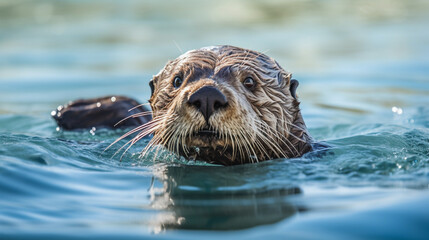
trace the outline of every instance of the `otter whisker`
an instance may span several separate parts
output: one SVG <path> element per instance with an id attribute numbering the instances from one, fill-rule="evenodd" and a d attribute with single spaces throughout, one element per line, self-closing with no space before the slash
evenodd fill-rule
<path id="1" fill-rule="evenodd" d="M 235 159 L 237 150 L 235 142 L 232 135 L 231 130 L 230 128 L 227 128 L 223 131 L 225 131 L 227 137 L 225 138 L 231 143 L 229 143 L 232 149 L 232 160 Z M 226 149 L 227 145 L 226 143 L 225 147 Z"/>
<path id="2" fill-rule="evenodd" d="M 286 126 L 282 129 L 288 131 L 289 131 L 287 127 L 287 126 L 291 126 L 298 129 L 299 130 L 303 132 L 307 132 L 308 131 L 304 128 L 295 124 L 294 124 L 288 120 L 286 119 L 279 119 L 279 122 L 283 124 L 284 125 Z"/>
<path id="3" fill-rule="evenodd" d="M 170 138 L 176 134 L 177 128 L 172 131 L 171 129 L 173 128 L 172 125 L 172 123 L 178 118 L 173 117 L 169 119 L 165 124 L 166 128 L 165 126 L 163 133 L 159 133 L 160 137 L 161 135 L 160 142 L 160 143 L 164 145 L 170 142 Z M 172 148 L 168 146 L 167 145 L 167 149 L 171 151 L 172 151 Z"/>
<path id="4" fill-rule="evenodd" d="M 264 122 L 260 121 L 259 120 L 259 124 L 261 124 L 267 128 L 271 129 L 273 131 L 269 131 L 275 134 L 278 140 L 282 142 L 288 149 L 291 153 L 293 153 L 292 149 L 288 146 L 291 146 L 299 156 L 299 152 L 298 151 L 290 141 L 286 137 L 282 136 L 281 136 L 276 132 L 278 131 Z M 271 136 L 271 140 L 272 138 L 273 142 L 275 142 L 273 138 Z M 283 152 L 282 150 L 281 152 Z M 285 142 L 286 141 L 288 142 Z M 280 149 L 280 146 L 279 147 Z"/>
<path id="5" fill-rule="evenodd" d="M 273 137 L 260 134 L 258 134 L 259 137 L 264 143 L 276 156 L 277 157 L 283 156 L 285 155 L 284 152 L 279 145 L 274 143 L 275 139 L 274 141 Z M 270 156 L 269 154 L 268 156 Z"/>
<path id="6" fill-rule="evenodd" d="M 159 138 L 158 135 L 155 135 L 153 139 L 149 142 L 143 150 L 141 154 L 141 157 L 144 157 L 149 151 L 150 150 L 153 148 L 157 148 L 156 155 L 155 153 L 154 160 L 156 157 L 158 152 L 159 146 L 158 148 L 156 144 L 160 143 L 159 142 Z"/>
<path id="7" fill-rule="evenodd" d="M 115 127 L 121 123 L 131 118 L 135 118 L 145 116 L 152 115 L 152 112 L 140 112 L 142 113 L 137 113 L 130 115 L 123 119 L 122 119 L 115 124 L 114 127 Z"/>
<path id="8" fill-rule="evenodd" d="M 255 142 L 254 144 L 257 149 L 261 152 L 263 158 L 264 155 L 269 158 L 270 156 L 267 152 L 263 146 L 263 145 L 259 139 L 260 138 L 255 138 Z"/>
<path id="9" fill-rule="evenodd" d="M 231 129 L 227 129 L 227 134 L 228 132 L 229 137 L 231 140 L 232 150 L 233 148 L 232 161 L 233 159 L 233 162 L 236 157 L 238 153 L 239 155 L 240 150 L 239 145 L 238 147 L 233 136 Z"/>
<path id="10" fill-rule="evenodd" d="M 287 156 L 280 146 L 274 138 L 274 137 L 269 134 L 270 135 L 264 135 L 260 133 L 264 132 L 268 132 L 265 130 L 260 130 L 258 131 L 257 132 L 258 136 L 262 139 L 267 146 L 275 153 L 277 157 L 287 157 Z M 287 148 L 288 146 L 289 151 L 293 151 L 289 148 L 288 144 L 285 143 L 282 138 L 277 136 L 277 140 L 282 142 Z M 271 127 L 263 122 L 260 122 L 260 124 L 266 128 L 272 129 Z M 261 128 L 259 127 L 258 127 L 259 129 Z"/>
<path id="11" fill-rule="evenodd" d="M 132 108 L 131 108 L 127 111 L 129 112 L 138 108 L 146 105 L 150 105 L 150 103 L 145 103 L 137 105 Z M 144 111 L 147 112 L 153 112 L 151 111 Z"/>
<path id="12" fill-rule="evenodd" d="M 239 141 L 238 142 L 238 146 L 241 147 L 242 151 L 240 155 L 240 160 L 242 164 L 246 154 L 249 155 L 250 155 L 249 148 L 248 150 L 247 145 L 244 138 L 243 137 L 240 131 L 237 131 L 235 135 Z"/>
<path id="13" fill-rule="evenodd" d="M 240 158 L 241 163 L 243 163 L 244 157 L 245 157 L 245 153 L 246 149 L 245 150 L 246 144 L 242 144 L 245 142 L 240 138 L 242 138 L 241 134 L 238 132 L 236 132 L 235 135 L 237 138 L 239 140 L 237 145 L 239 150 Z"/>
<path id="14" fill-rule="evenodd" d="M 112 158 L 118 154 L 121 150 L 128 146 L 124 151 L 122 155 L 121 156 L 120 161 L 122 161 L 122 159 L 125 154 L 137 141 L 141 139 L 145 136 L 149 135 L 155 132 L 160 126 L 161 125 L 157 124 L 165 118 L 166 117 L 163 115 L 153 118 L 153 119 L 147 123 L 133 129 L 123 135 L 117 139 L 104 150 L 105 151 L 111 147 L 118 142 L 132 134 L 136 133 L 136 132 L 140 131 L 140 133 L 135 137 L 130 140 L 122 146 L 113 154 Z"/>
<path id="15" fill-rule="evenodd" d="M 292 135 L 290 136 L 297 138 L 295 139 L 301 142 L 306 143 L 306 141 L 293 134 L 292 133 L 290 130 L 280 127 L 281 129 L 282 130 L 286 132 L 287 134 L 288 135 Z M 294 127 L 299 129 L 299 130 L 307 132 L 306 131 L 306 130 L 296 125 L 289 122 L 286 122 L 286 124 L 288 124 Z"/>
<path id="16" fill-rule="evenodd" d="M 173 117 L 169 119 L 164 119 L 164 124 L 166 124 L 166 126 L 170 126 L 170 127 L 164 128 L 161 127 L 161 130 L 164 130 L 159 132 L 155 136 L 144 149 L 142 153 L 142 156 L 146 155 L 147 152 L 156 144 L 166 145 L 166 143 L 171 136 L 175 132 L 169 131 L 167 131 L 171 128 L 171 124 L 173 122 L 177 119 Z M 157 148 L 155 153 L 154 160 L 157 156 L 159 151 L 159 148 Z M 169 150 L 170 150 L 168 147 L 166 148 Z"/>
<path id="17" fill-rule="evenodd" d="M 229 144 L 228 145 L 229 138 L 228 140 L 226 133 L 225 135 L 225 131 L 222 126 L 218 131 L 219 131 L 220 139 L 221 139 L 225 142 L 224 143 L 222 150 L 222 152 L 223 154 L 226 150 Z"/>
<path id="18" fill-rule="evenodd" d="M 187 143 L 187 142 L 189 138 L 189 136 L 191 136 L 195 131 L 194 126 L 190 126 L 192 127 L 188 127 L 184 130 L 184 134 L 182 138 L 182 146 L 183 150 L 187 156 L 189 153 L 189 148 L 186 143 Z"/>
<path id="19" fill-rule="evenodd" d="M 287 122 L 287 124 L 292 126 L 302 131 L 307 131 L 307 130 L 297 125 L 290 122 Z"/>
<path id="20" fill-rule="evenodd" d="M 158 122 L 158 120 L 156 119 L 154 119 L 149 122 L 133 129 L 124 134 L 120 137 L 117 139 L 107 147 L 104 151 L 108 150 L 110 148 L 115 144 L 123 139 L 136 132 L 141 131 L 152 126 L 156 126 Z"/>
<path id="21" fill-rule="evenodd" d="M 179 147 L 181 146 L 183 151 L 186 156 L 188 155 L 189 151 L 187 147 L 186 146 L 185 142 L 186 138 L 190 133 L 187 132 L 187 129 L 181 129 L 178 140 L 181 140 L 177 142 L 179 143 Z M 178 153 L 180 152 L 178 148 Z"/>
<path id="22" fill-rule="evenodd" d="M 177 128 L 175 132 L 175 138 L 174 136 L 175 143 L 174 147 L 173 152 L 178 153 L 180 152 L 180 143 L 181 137 L 180 139 L 181 134 L 181 130 L 183 129 Z"/>
<path id="23" fill-rule="evenodd" d="M 249 141 L 250 136 L 246 136 L 246 133 L 248 133 L 241 128 L 240 130 L 240 134 L 244 140 L 245 142 L 245 144 L 244 145 L 248 154 L 248 156 L 250 156 L 252 151 L 254 156 L 258 156 L 257 155 L 254 150 L 254 148 L 253 148 L 251 143 Z M 252 162 L 254 161 L 252 158 Z M 259 160 L 257 159 L 256 159 L 257 161 Z"/>
<path id="24" fill-rule="evenodd" d="M 239 158 L 240 162 L 243 163 L 242 158 L 242 156 L 244 156 L 243 150 L 241 144 L 236 144 L 235 142 L 236 150 L 237 148 L 236 152 L 236 156 L 235 154 L 231 160 L 232 161 L 236 161 L 237 158 Z M 239 140 L 239 137 L 237 136 L 235 136 L 237 139 L 234 138 L 234 140 Z"/>
<path id="25" fill-rule="evenodd" d="M 133 138 L 126 143 L 122 146 L 114 153 L 112 157 L 116 156 L 125 146 L 129 145 L 124 151 L 120 158 L 120 161 L 122 161 L 122 159 L 126 152 L 139 140 L 145 136 L 149 134 L 154 132 L 157 129 L 155 128 L 151 128 L 153 129 L 149 129 L 143 133 L 146 133 L 144 134 L 139 135 L 141 136 L 135 137 Z"/>
<path id="26" fill-rule="evenodd" d="M 173 124 L 168 124 L 165 131 L 167 133 L 162 140 L 161 144 L 165 145 L 168 150 L 173 152 L 178 153 L 179 151 L 179 143 L 178 139 L 180 132 L 180 128 L 178 128 L 172 129 Z"/>
<path id="27" fill-rule="evenodd" d="M 266 143 L 271 143 L 272 146 L 276 148 L 276 150 L 272 149 L 275 154 L 276 152 L 277 157 L 287 157 L 287 155 L 282 149 L 279 144 L 275 144 L 274 146 L 274 143 L 276 139 L 281 142 L 283 144 L 288 148 L 289 152 L 293 153 L 293 150 L 295 150 L 298 154 L 298 152 L 296 149 L 290 142 L 287 138 L 282 137 L 277 134 L 275 134 L 276 136 L 276 138 L 275 140 L 273 136 L 269 136 L 259 135 L 266 140 Z M 292 150 L 290 147 L 291 145 L 294 149 Z M 271 127 L 267 125 L 266 127 L 272 128 Z M 281 153 L 281 156 L 279 156 L 279 153 Z M 288 142 L 285 142 L 286 141 Z"/>
<path id="28" fill-rule="evenodd" d="M 125 134 L 123 135 L 113 143 L 110 145 L 112 145 L 116 142 L 123 139 L 124 138 L 146 127 L 154 124 L 160 122 L 158 121 L 162 121 L 163 117 L 166 117 L 163 115 L 159 115 L 161 116 L 155 117 L 150 121 L 131 130 Z"/>
<path id="29" fill-rule="evenodd" d="M 262 128 L 263 127 L 267 128 L 269 126 L 268 125 L 260 123 L 262 125 L 258 126 L 257 124 L 257 129 L 256 133 L 257 137 L 256 139 L 260 146 L 260 149 L 262 149 L 262 152 L 268 157 L 266 158 L 271 158 L 271 155 L 267 153 L 268 152 L 264 149 L 267 147 L 277 156 L 275 157 L 285 156 L 285 154 L 283 150 L 277 142 L 270 134 L 267 136 L 261 134 L 268 131 Z"/>
<path id="30" fill-rule="evenodd" d="M 174 133 L 174 131 L 169 131 L 170 127 L 168 127 L 168 126 L 164 128 L 163 131 L 157 133 L 158 137 L 158 142 L 161 144 L 166 144 L 169 140 L 169 139 Z"/>

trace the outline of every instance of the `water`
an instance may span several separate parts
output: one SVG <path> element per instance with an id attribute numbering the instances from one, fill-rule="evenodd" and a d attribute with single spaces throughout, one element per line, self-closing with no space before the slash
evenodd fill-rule
<path id="1" fill-rule="evenodd" d="M 426 239 L 429 232 L 429 36 L 427 30 L 429 3 L 425 1 L 338 1 L 186 1 L 13 1 L 1 0 L 0 9 L 0 239 L 55 239 L 59 238 L 116 239 L 160 238 L 165 239 L 258 239 L 271 237 L 277 239 Z M 152 156 L 140 160 L 138 154 L 149 139 L 144 139 L 123 156 L 123 160 L 112 156 L 120 144 L 109 150 L 103 150 L 125 131 L 104 130 L 73 132 L 58 131 L 49 114 L 55 107 L 73 99 L 113 94 L 131 96 L 144 103 L 150 96 L 148 81 L 166 62 L 184 51 L 214 44 L 230 44 L 265 52 L 294 74 L 300 82 L 298 93 L 302 102 L 302 112 L 311 133 L 317 140 L 327 142 L 333 148 L 324 156 L 309 154 L 297 159 L 279 159 L 251 165 L 225 167 Z"/>

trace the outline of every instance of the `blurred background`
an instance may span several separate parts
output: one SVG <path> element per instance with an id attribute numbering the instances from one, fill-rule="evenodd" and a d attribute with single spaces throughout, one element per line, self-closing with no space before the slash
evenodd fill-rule
<path id="1" fill-rule="evenodd" d="M 167 61 L 189 50 L 211 45 L 229 44 L 260 51 L 276 59 L 282 67 L 291 72 L 301 83 L 299 90 L 305 106 L 314 113 L 322 109 L 338 109 L 361 113 L 371 113 L 396 106 L 401 107 L 429 102 L 428 98 L 429 46 L 429 1 L 423 0 L 357 0 L 353 1 L 333 0 L 255 0 L 219 1 L 197 0 L 182 1 L 152 0 L 90 0 L 0 0 L 0 113 L 21 114 L 46 114 L 58 105 L 77 98 L 102 96 L 108 94 L 123 94 L 145 102 L 150 96 L 147 85 L 151 77 L 159 71 Z M 402 86 L 413 85 L 417 80 L 418 88 L 405 91 Z"/>
<path id="2" fill-rule="evenodd" d="M 201 0 L 0 0 L 0 239 L 82 239 L 125 239 L 127 235 L 138 239 L 154 237 L 153 233 L 166 232 L 165 238 L 188 239 L 256 239 L 269 234 L 271 239 L 378 239 L 428 239 L 429 166 L 429 0 L 219 0 L 215 1 Z M 122 161 L 112 155 L 123 144 L 117 144 L 108 151 L 103 151 L 124 132 L 99 129 L 69 132 L 57 128 L 49 113 L 58 106 L 71 100 L 109 95 L 126 95 L 145 103 L 150 97 L 149 80 L 170 60 L 191 49 L 220 44 L 229 44 L 262 52 L 274 58 L 300 82 L 298 90 L 303 115 L 311 135 L 318 141 L 325 141 L 332 147 L 326 155 L 309 154 L 297 159 L 281 159 L 233 167 L 216 167 L 200 162 L 191 162 L 150 156 L 139 158 L 139 153 L 149 140 L 142 140 L 129 150 Z M 229 231 L 184 231 L 176 229 L 223 230 Z"/>

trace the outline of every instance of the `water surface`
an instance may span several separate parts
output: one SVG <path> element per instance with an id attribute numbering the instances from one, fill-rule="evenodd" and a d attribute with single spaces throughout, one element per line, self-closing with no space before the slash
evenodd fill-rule
<path id="1" fill-rule="evenodd" d="M 425 1 L 314 1 L 133 1 L 12 1 L 2 0 L 0 7 L 0 239 L 55 239 L 59 238 L 118 239 L 164 238 L 169 239 L 259 239 L 269 237 L 277 239 L 426 239 L 429 232 L 429 36 L 427 30 L 429 4 Z M 126 153 L 121 162 L 119 156 L 112 157 L 121 144 L 104 151 L 123 131 L 104 130 L 68 132 L 57 129 L 49 113 L 59 105 L 74 99 L 107 95 L 128 95 L 145 103 L 151 94 L 147 82 L 166 62 L 187 50 L 216 44 L 229 44 L 261 51 L 273 57 L 300 81 L 299 93 L 303 115 L 311 134 L 319 141 L 326 142 L 333 147 L 326 155 L 308 154 L 298 159 L 280 159 L 249 165 L 226 167 L 175 159 L 164 154 L 139 158 L 139 153 L 149 140 L 144 139 Z"/>

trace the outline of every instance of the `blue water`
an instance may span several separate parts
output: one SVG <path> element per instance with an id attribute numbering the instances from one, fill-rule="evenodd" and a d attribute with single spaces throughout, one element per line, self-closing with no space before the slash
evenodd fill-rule
<path id="1" fill-rule="evenodd" d="M 277 1 L 126 1 L 27 1 L 1 0 L 0 5 L 0 239 L 147 239 L 262 239 L 427 239 L 429 231 L 429 34 L 427 30 L 429 5 L 428 1 L 341 1 L 337 0 Z M 57 128 L 49 113 L 59 105 L 74 99 L 107 95 L 127 95 L 145 103 L 151 94 L 147 82 L 166 62 L 187 50 L 215 44 L 229 44 L 261 51 L 273 57 L 301 83 L 298 89 L 303 115 L 312 136 L 331 145 L 332 149 L 325 155 L 309 154 L 297 159 L 277 159 L 256 164 L 226 167 L 171 158 L 168 154 L 139 158 L 139 152 L 149 141 L 145 138 L 128 151 L 120 162 L 120 156 L 111 157 L 122 144 L 104 150 L 126 130 L 104 130 L 68 132 Z"/>

